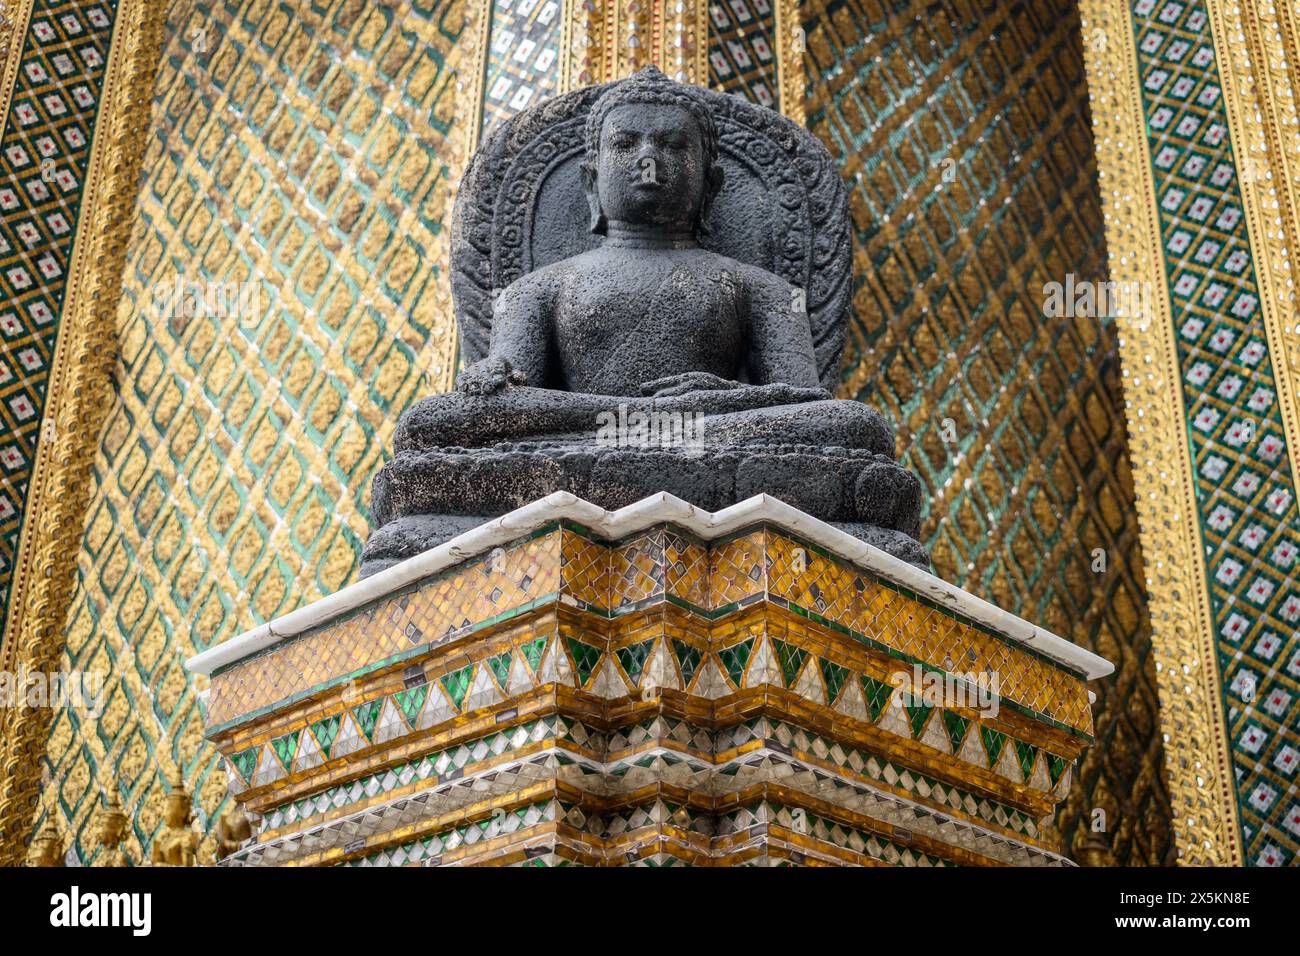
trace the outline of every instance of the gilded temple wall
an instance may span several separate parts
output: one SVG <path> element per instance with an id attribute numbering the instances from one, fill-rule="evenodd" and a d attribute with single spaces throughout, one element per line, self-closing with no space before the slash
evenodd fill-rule
<path id="1" fill-rule="evenodd" d="M 117 786 L 135 822 L 127 853 L 138 859 L 159 821 L 166 770 L 178 764 L 195 792 L 205 828 L 224 795 L 224 779 L 202 741 L 196 689 L 180 665 L 194 651 L 341 586 L 354 576 L 367 521 L 369 477 L 377 469 L 398 412 L 417 395 L 446 386 L 453 340 L 444 274 L 457 135 L 461 133 L 454 65 L 466 26 L 462 3 L 414 2 L 397 9 L 351 0 L 305 5 L 291 18 L 283 5 L 257 0 L 236 5 L 181 1 L 171 5 L 117 322 L 120 347 L 115 399 L 94 460 L 94 488 L 78 564 L 79 586 L 68 617 L 66 667 L 111 672 L 102 718 L 61 710 L 51 731 L 44 807 L 82 841 L 101 787 Z M 152 309 L 155 287 L 177 280 L 246 282 L 259 275 L 262 310 L 233 324 L 212 316 L 189 320 Z"/>
<path id="2" fill-rule="evenodd" d="M 2 452 L 0 554 L 5 615 L 0 636 L 0 675 L 7 679 L 5 707 L 0 708 L 0 864 L 20 862 L 41 783 L 40 770 L 51 712 L 42 677 L 58 667 L 87 498 L 90 462 L 111 397 L 109 376 L 114 354 L 112 312 L 120 296 L 121 269 L 140 171 L 140 150 L 148 117 L 138 106 L 148 101 L 162 32 L 143 0 L 106 4 L 13 0 L 0 8 L 0 112 L 4 119 L 4 188 L 0 190 L 0 303 L 0 398 L 15 417 L 6 423 Z M 33 677 L 38 693 L 27 696 Z"/>
<path id="3" fill-rule="evenodd" d="M 1043 287 L 1072 273 L 1080 280 L 1105 280 L 1106 253 L 1085 90 L 1081 32 L 1073 2 L 980 2 L 951 0 L 935 5 L 832 0 L 804 5 L 809 81 L 807 123 L 841 161 L 855 224 L 858 286 L 841 393 L 878 405 L 898 424 L 902 460 L 921 477 L 930 500 L 923 529 L 938 575 L 1099 653 L 1116 663 L 1116 675 L 1097 686 L 1097 745 L 1085 752 L 1074 791 L 1058 815 L 1067 849 L 1077 849 L 1097 807 L 1105 811 L 1112 850 L 1125 863 L 1162 863 L 1172 857 L 1147 609 L 1125 432 L 1115 324 L 1092 316 L 1046 318 Z M 1105 571 L 1095 571 L 1097 548 L 1105 552 Z"/>
<path id="4" fill-rule="evenodd" d="M 1105 808 L 1121 861 L 1163 862 L 1172 856 L 1145 599 L 1124 430 L 1116 331 L 1107 321 L 1042 317 L 1044 282 L 1105 276 L 1105 246 L 1085 91 L 1083 38 L 1073 3 L 959 0 L 788 4 L 644 5 L 605 21 L 559 3 L 560 27 L 542 4 L 332 2 L 304 3 L 295 18 L 269 2 L 213 4 L 177 0 L 170 8 L 117 323 L 120 351 L 115 400 L 100 440 L 67 631 L 66 667 L 105 668 L 113 674 L 102 719 L 60 711 L 50 736 L 42 810 L 81 840 L 101 786 L 117 785 L 136 820 L 130 851 L 137 859 L 157 826 L 166 769 L 182 766 L 208 825 L 225 790 L 211 751 L 200 746 L 197 699 L 179 664 L 190 653 L 333 589 L 354 576 L 371 476 L 384 456 L 396 412 L 415 396 L 447 386 L 454 360 L 445 279 L 440 273 L 455 178 L 476 124 L 476 103 L 488 124 L 549 93 L 623 72 L 648 59 L 803 118 L 841 160 L 858 234 L 856 315 L 841 393 L 877 403 L 900 424 L 900 448 L 932 494 L 926 529 L 940 575 L 1117 661 L 1117 677 L 1098 691 L 1097 734 L 1062 822 L 1072 847 L 1092 806 Z M 182 276 L 235 282 L 260 272 L 264 309 L 237 325 L 159 316 L 148 308 L 157 284 Z M 805 90 L 784 65 L 804 46 Z M 1095 548 L 1106 550 L 1107 571 L 1094 572 Z"/>

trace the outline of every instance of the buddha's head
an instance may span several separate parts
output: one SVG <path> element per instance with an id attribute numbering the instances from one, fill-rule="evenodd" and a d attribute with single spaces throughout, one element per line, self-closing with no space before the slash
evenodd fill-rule
<path id="1" fill-rule="evenodd" d="M 602 95 L 590 111 L 586 127 L 586 157 L 581 169 L 591 211 L 593 232 L 604 235 L 608 219 L 679 231 L 703 232 L 708 209 L 723 183 L 723 171 L 718 162 L 718 136 L 707 102 L 693 87 L 672 81 L 651 65 Z"/>

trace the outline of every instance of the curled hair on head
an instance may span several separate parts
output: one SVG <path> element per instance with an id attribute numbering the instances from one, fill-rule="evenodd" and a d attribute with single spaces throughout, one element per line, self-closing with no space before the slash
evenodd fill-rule
<path id="1" fill-rule="evenodd" d="M 632 104 L 650 104 L 676 106 L 688 110 L 699 129 L 705 169 L 704 191 L 693 227 L 698 234 L 708 234 L 705 221 L 713 199 L 722 186 L 723 172 L 718 164 L 719 138 L 708 103 L 695 87 L 674 81 L 651 64 L 625 80 L 618 82 L 596 100 L 589 113 L 586 122 L 584 177 L 588 190 L 592 213 L 591 232 L 603 235 L 607 228 L 595 191 L 594 176 L 599 154 L 601 134 L 606 117 L 617 107 Z"/>

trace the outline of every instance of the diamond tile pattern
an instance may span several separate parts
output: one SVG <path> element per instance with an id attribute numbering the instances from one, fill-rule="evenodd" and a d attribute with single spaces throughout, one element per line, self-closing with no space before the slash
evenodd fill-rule
<path id="1" fill-rule="evenodd" d="M 0 598 L 7 598 L 37 442 L 52 438 L 53 422 L 42 428 L 49 369 L 54 351 L 82 189 L 116 9 L 115 2 L 88 3 L 35 0 L 0 145 Z"/>
<path id="2" fill-rule="evenodd" d="M 63 829 L 84 861 L 95 851 L 89 830 L 100 787 L 115 781 L 135 828 L 126 848 L 134 859 L 146 858 L 161 812 L 166 767 L 179 762 L 202 821 L 214 821 L 227 795 L 214 752 L 201 743 L 202 717 L 181 662 L 196 651 L 350 582 L 368 523 L 369 481 L 386 451 L 397 412 L 449 376 L 452 339 L 445 274 L 454 138 L 462 133 L 453 75 L 462 20 L 458 6 L 427 0 L 387 6 L 338 0 L 288 6 L 256 0 L 227 3 L 181 0 L 166 6 L 166 40 L 151 108 L 153 118 L 118 310 L 119 387 L 100 443 L 62 666 L 107 674 L 105 716 L 87 723 L 69 710 L 55 715 L 47 761 Z M 201 284 L 260 280 L 261 314 L 173 320 L 156 314 L 153 290 L 179 277 Z M 72 55 L 100 35 L 86 23 L 86 42 L 66 44 Z M 77 125 L 70 118 L 59 125 L 58 150 Z"/>
<path id="3" fill-rule="evenodd" d="M 940 576 L 1115 661 L 1117 674 L 1095 686 L 1098 745 L 1090 749 L 1059 822 L 1068 848 L 1085 839 L 1092 807 L 1107 811 L 1112 850 L 1121 862 L 1171 864 L 1175 853 L 1157 722 L 1158 705 L 1125 429 L 1116 333 L 1112 321 L 1044 317 L 1043 284 L 1105 277 L 1106 261 L 1077 8 L 1071 0 L 816 0 L 801 7 L 807 40 L 807 123 L 836 157 L 848 186 L 856 237 L 854 314 L 840 394 L 874 403 L 897 423 L 901 458 L 922 478 L 929 504 L 923 531 Z M 1107 572 L 1092 571 L 1092 553 L 1105 549 Z"/>
<path id="4" fill-rule="evenodd" d="M 563 21 L 561 0 L 493 0 L 485 89 L 483 124 L 485 134 L 499 123 L 558 91 L 560 38 Z"/>
<path id="5" fill-rule="evenodd" d="M 407 593 L 386 600 L 331 627 L 318 630 L 287 644 L 281 651 L 231 666 L 213 685 L 207 708 L 208 722 L 215 725 L 373 667 L 432 644 L 445 642 L 518 613 L 542 598 L 555 598 L 560 589 L 560 535 L 557 531 L 481 558 Z M 443 681 L 457 708 L 470 685 L 469 672 Z"/>
<path id="6" fill-rule="evenodd" d="M 1275 865 L 1300 863 L 1300 833 L 1288 824 L 1296 782 L 1295 750 L 1300 722 L 1300 520 L 1291 452 L 1286 447 L 1247 233 L 1208 17 L 1200 0 L 1137 0 L 1133 6 L 1142 88 L 1195 468 L 1197 498 L 1226 699 L 1226 712 L 1248 864 Z"/>
<path id="7" fill-rule="evenodd" d="M 778 109 L 777 55 L 773 40 L 776 29 L 776 16 L 773 0 L 713 0 L 708 7 L 709 29 L 709 84 L 712 88 L 739 95 L 769 108 Z"/>
<path id="8" fill-rule="evenodd" d="M 530 539 L 462 565 L 409 592 L 389 597 L 339 622 L 283 644 L 273 651 L 236 664 L 214 677 L 207 708 L 209 725 L 220 727 L 274 706 L 513 619 L 528 611 L 559 603 L 570 589 L 563 573 L 573 568 L 585 607 L 616 619 L 656 596 L 662 604 L 670 565 L 666 541 L 684 536 L 662 527 L 607 545 L 569 526 L 536 532 Z M 707 619 L 727 615 L 762 596 L 813 620 L 834 626 L 891 657 L 871 675 L 882 681 L 899 668 L 898 661 L 911 662 L 955 675 L 986 669 L 997 675 L 1002 702 L 1087 735 L 1093 725 L 1082 680 L 1046 659 L 936 608 L 857 568 L 774 531 L 757 530 L 710 548 L 695 542 L 694 547 L 727 556 L 708 564 L 720 571 L 717 591 L 709 580 L 707 604 L 694 609 Z M 593 636 L 580 631 L 567 639 L 567 655 L 576 685 L 608 696 L 606 662 L 618 676 L 628 676 L 615 659 L 607 661 Z M 787 636 L 771 642 L 784 685 L 797 690 L 811 647 Z M 716 693 L 727 691 L 724 674 L 743 670 L 732 657 L 702 667 L 692 661 L 689 684 L 706 697 L 702 682 L 721 680 Z M 441 680 L 457 709 L 472 681 L 468 668 Z M 607 594 L 592 593 L 590 568 L 609 566 Z M 733 561 L 742 554 L 760 572 L 755 576 Z M 629 643 L 640 646 L 649 636 L 634 633 Z M 821 686 L 814 664 L 806 680 Z M 608 552 L 607 563 L 588 555 L 598 550 Z M 816 691 L 826 704 L 836 703 L 823 689 Z M 644 665 L 651 655 L 638 649 L 637 658 Z M 691 565 L 700 573 L 706 565 L 701 560 Z M 748 585 L 737 595 L 736 581 Z M 641 671 L 626 684 L 636 686 Z"/>
<path id="9" fill-rule="evenodd" d="M 313 785 L 311 793 L 274 806 L 264 815 L 255 846 L 235 856 L 233 866 L 307 859 L 385 833 L 396 823 L 411 825 L 458 810 L 466 814 L 478 803 L 553 782 L 568 784 L 567 793 L 586 792 L 610 808 L 598 813 L 593 801 L 569 805 L 565 819 L 583 833 L 616 838 L 657 823 L 717 838 L 755 825 L 748 808 L 729 809 L 730 794 L 750 793 L 755 785 L 779 781 L 801 793 L 813 782 L 818 798 L 854 815 L 880 820 L 894 815 L 903 804 L 888 793 L 914 801 L 905 812 L 920 833 L 938 834 L 936 813 L 961 820 L 967 838 L 956 844 L 1007 862 L 1022 862 L 1038 832 L 1034 819 L 1024 812 L 844 743 L 778 720 L 759 718 L 710 732 L 679 718 L 663 715 L 603 732 L 573 717 L 547 716 L 437 749 L 333 786 Z M 718 814 L 667 805 L 615 810 L 624 794 L 635 794 L 649 778 L 713 794 L 722 801 Z M 829 836 L 805 825 L 807 810 L 787 808 L 771 821 L 801 835 Z M 822 820 L 826 827 L 844 826 L 841 820 Z M 267 753 L 283 745 L 274 740 Z M 356 859 L 356 848 L 343 851 Z M 989 833 L 1002 833 L 1001 843 Z"/>

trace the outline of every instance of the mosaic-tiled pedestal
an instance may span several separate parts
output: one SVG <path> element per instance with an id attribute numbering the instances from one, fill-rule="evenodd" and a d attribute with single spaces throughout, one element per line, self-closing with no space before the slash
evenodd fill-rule
<path id="1" fill-rule="evenodd" d="M 662 495 L 612 513 L 561 492 L 192 659 L 190 669 L 211 675 L 207 734 L 224 756 L 233 790 L 262 821 L 254 842 L 226 860 L 227 865 L 772 865 L 1059 865 L 1068 863 L 1041 839 L 1039 826 L 1070 787 L 1071 768 L 1093 731 L 1086 680 L 1109 673 L 1109 663 L 764 495 L 713 515 Z M 976 680 L 998 697 L 969 693 Z"/>

